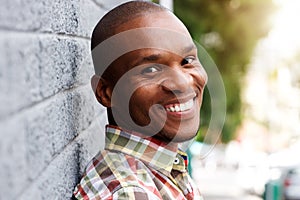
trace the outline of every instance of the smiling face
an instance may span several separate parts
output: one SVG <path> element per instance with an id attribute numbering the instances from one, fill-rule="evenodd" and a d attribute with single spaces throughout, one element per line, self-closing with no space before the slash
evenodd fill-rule
<path id="1" fill-rule="evenodd" d="M 137 131 L 149 136 L 155 134 L 156 137 L 167 142 L 182 142 L 190 139 L 194 137 L 199 127 L 200 113 L 203 91 L 207 80 L 207 76 L 198 59 L 197 54 L 197 49 L 184 25 L 171 13 L 167 12 L 159 12 L 157 13 L 139 17 L 119 27 L 116 32 L 120 32 L 137 28 L 150 27 L 160 28 L 164 30 L 172 30 L 185 37 L 185 39 L 172 39 L 163 32 L 158 32 L 151 34 L 151 38 L 147 37 L 147 42 L 153 44 L 152 46 L 157 48 L 148 48 L 138 49 L 125 54 L 113 62 L 108 71 L 109 83 L 112 91 L 115 90 L 114 95 L 109 105 L 113 111 L 115 121 L 117 126 L 130 130 Z M 163 127 L 157 134 L 154 130 L 158 127 Z M 131 118 L 137 126 L 130 126 Z M 129 104 L 125 101 L 123 99 L 129 99 Z M 161 42 L 161 46 L 157 45 Z M 130 114 L 126 114 L 128 110 Z"/>

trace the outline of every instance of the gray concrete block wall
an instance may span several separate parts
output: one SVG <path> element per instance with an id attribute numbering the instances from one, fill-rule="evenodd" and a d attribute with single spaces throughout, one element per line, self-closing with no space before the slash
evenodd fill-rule
<path id="1" fill-rule="evenodd" d="M 77 183 L 86 164 L 104 145 L 104 126 L 106 122 L 105 109 L 97 103 L 90 87 L 90 77 L 94 74 L 90 54 L 90 36 L 93 28 L 99 19 L 111 8 L 125 1 L 120 0 L 12 0 L 10 1 L 1 1 L 0 12 L 0 148 L 0 200 L 9 199 L 33 199 L 62 200 L 69 199 L 76 183 Z"/>

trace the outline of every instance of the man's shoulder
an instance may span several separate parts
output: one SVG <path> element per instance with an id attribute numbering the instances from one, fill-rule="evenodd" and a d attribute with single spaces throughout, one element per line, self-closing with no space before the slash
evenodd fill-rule
<path id="1" fill-rule="evenodd" d="M 86 170 L 78 186 L 77 185 L 77 190 L 82 190 L 86 193 L 96 193 L 101 196 L 109 196 L 115 194 L 121 195 L 122 191 L 126 191 L 130 188 L 130 190 L 135 191 L 147 189 L 148 188 L 143 186 L 143 183 L 153 185 L 153 175 L 150 169 L 141 161 L 137 159 L 132 156 L 117 152 L 104 150 L 98 153 L 87 166 Z M 141 188 L 139 189 L 133 189 L 131 188 Z"/>
<path id="2" fill-rule="evenodd" d="M 153 176 L 151 169 L 140 160 L 130 155 L 118 152 L 103 150 L 94 157 L 87 167 L 84 176 L 89 177 L 93 177 L 93 179 L 98 181 L 98 183 L 102 183 L 111 187 L 115 187 L 117 189 L 119 184 L 123 187 L 134 186 L 140 186 L 141 181 L 147 181 L 152 180 Z"/>
<path id="3" fill-rule="evenodd" d="M 103 173 L 117 173 L 121 172 L 126 171 L 129 173 L 136 173 L 138 169 L 139 170 L 144 170 L 147 172 L 151 172 L 147 165 L 140 160 L 134 157 L 135 156 L 128 155 L 124 153 L 113 151 L 108 150 L 104 150 L 100 152 L 89 162 L 89 163 L 86 168 L 86 174 L 92 172 L 99 174 L 99 175 Z"/>

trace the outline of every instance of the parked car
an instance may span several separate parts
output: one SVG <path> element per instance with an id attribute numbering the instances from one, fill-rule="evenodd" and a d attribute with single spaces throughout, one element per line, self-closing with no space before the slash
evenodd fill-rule
<path id="1" fill-rule="evenodd" d="M 286 200 L 300 200 L 300 166 L 297 166 L 299 167 L 292 168 L 288 170 L 283 179 L 283 193 Z"/>
<path id="2" fill-rule="evenodd" d="M 291 167 L 280 167 L 274 168 L 270 171 L 281 173 L 277 176 L 274 176 L 278 178 L 272 178 L 265 184 L 264 199 L 267 200 L 272 200 L 276 199 L 281 200 L 281 199 L 288 200 L 300 200 L 300 166 L 293 167 L 289 166 Z"/>

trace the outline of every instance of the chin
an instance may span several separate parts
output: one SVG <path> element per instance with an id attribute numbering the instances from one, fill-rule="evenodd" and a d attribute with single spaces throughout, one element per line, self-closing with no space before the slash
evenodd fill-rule
<path id="1" fill-rule="evenodd" d="M 172 142 L 179 143 L 185 142 L 193 139 L 197 135 L 197 131 L 195 132 L 192 133 L 194 134 L 189 134 L 181 136 L 182 135 L 176 135 L 172 140 Z"/>
<path id="2" fill-rule="evenodd" d="M 184 142 L 188 141 L 192 139 L 197 135 L 198 127 L 191 128 L 189 127 L 187 128 L 181 128 L 181 130 L 175 129 L 170 129 L 172 130 L 165 129 L 160 132 L 157 136 L 161 139 L 162 139 L 167 142 L 181 143 Z"/>

